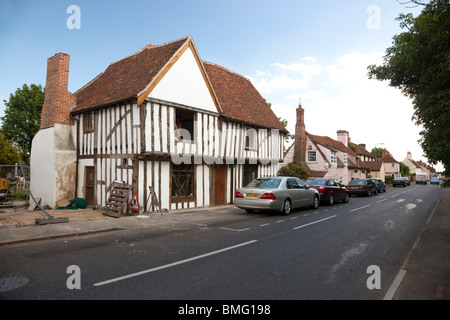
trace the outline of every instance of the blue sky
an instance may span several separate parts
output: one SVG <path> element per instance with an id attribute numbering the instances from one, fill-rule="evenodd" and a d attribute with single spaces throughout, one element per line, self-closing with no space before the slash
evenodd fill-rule
<path id="1" fill-rule="evenodd" d="M 315 1 L 297 0 L 171 0 L 159 1 L 131 0 L 127 1 L 77 0 L 30 1 L 20 0 L 0 0 L 0 117 L 4 109 L 3 100 L 8 100 L 10 94 L 25 83 L 45 84 L 47 58 L 58 52 L 68 53 L 71 57 L 69 80 L 69 91 L 74 92 L 107 68 L 109 64 L 137 51 L 149 43 L 162 44 L 191 34 L 203 60 L 214 62 L 249 78 L 267 101 L 271 102 L 275 113 L 288 121 L 288 128 L 293 134 L 295 123 L 295 111 L 300 99 L 305 110 L 306 130 L 312 134 L 336 137 L 336 131 L 342 129 L 349 131 L 352 142 L 366 144 L 369 151 L 377 144 L 388 149 L 398 161 L 404 160 L 407 151 L 411 151 L 415 159 L 423 159 L 422 151 L 417 142 L 420 129 L 411 122 L 413 111 L 411 104 L 398 90 L 388 87 L 385 83 L 367 79 L 367 65 L 381 62 L 385 49 L 391 45 L 393 36 L 402 32 L 395 18 L 401 13 L 419 14 L 422 8 L 409 8 L 395 0 L 319 0 Z M 66 23 L 73 13 L 66 10 L 71 4 L 80 7 L 80 29 L 69 29 Z"/>

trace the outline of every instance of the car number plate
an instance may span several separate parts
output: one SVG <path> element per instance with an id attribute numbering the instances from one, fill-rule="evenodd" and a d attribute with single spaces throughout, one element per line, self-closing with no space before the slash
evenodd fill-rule
<path id="1" fill-rule="evenodd" d="M 255 194 L 249 193 L 245 195 L 247 196 L 245 197 L 250 198 L 258 198 L 258 194 Z"/>
<path id="2" fill-rule="evenodd" d="M 351 187 L 351 189 L 358 189 L 360 187 Z"/>

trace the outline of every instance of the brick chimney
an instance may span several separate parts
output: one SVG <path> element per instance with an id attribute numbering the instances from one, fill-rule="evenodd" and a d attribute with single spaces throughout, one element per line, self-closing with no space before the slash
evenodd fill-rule
<path id="1" fill-rule="evenodd" d="M 348 147 L 348 143 L 350 139 L 349 138 L 349 132 L 345 130 L 338 130 L 337 133 L 337 141 L 339 141 L 343 143 L 346 147 Z"/>
<path id="2" fill-rule="evenodd" d="M 386 156 L 387 155 L 387 151 L 388 150 L 384 149 L 382 151 L 382 157 L 381 155 L 382 158 Z"/>
<path id="3" fill-rule="evenodd" d="M 75 104 L 75 98 L 68 90 L 69 67 L 70 61 L 70 55 L 63 53 L 58 53 L 47 60 L 47 73 L 46 80 L 45 97 L 41 115 L 41 129 L 53 127 L 55 123 L 69 125 L 73 124 L 70 118 L 70 110 Z"/>
<path id="4" fill-rule="evenodd" d="M 304 110 L 300 104 L 296 110 L 296 119 L 295 135 L 294 158 L 294 162 L 298 165 L 303 166 L 301 167 L 307 168 L 306 161 L 306 134 L 304 118 Z"/>
<path id="5" fill-rule="evenodd" d="M 30 165 L 30 180 L 32 192 L 35 197 L 41 198 L 41 205 L 48 205 L 52 207 L 64 206 L 75 197 L 76 175 L 77 162 L 75 126 L 70 117 L 70 111 L 76 101 L 74 96 L 68 90 L 68 82 L 70 55 L 63 53 L 58 53 L 47 60 L 47 70 L 45 96 L 44 103 L 41 114 L 41 127 L 33 139 L 32 143 Z"/>

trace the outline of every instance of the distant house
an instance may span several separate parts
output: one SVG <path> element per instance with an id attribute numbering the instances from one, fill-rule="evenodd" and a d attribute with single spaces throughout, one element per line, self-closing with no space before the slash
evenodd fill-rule
<path id="1" fill-rule="evenodd" d="M 360 160 L 356 154 L 349 146 L 349 135 L 347 131 L 343 130 L 337 131 L 337 140 L 331 138 L 327 136 L 314 135 L 305 131 L 304 110 L 301 105 L 297 109 L 297 119 L 294 144 L 289 149 L 285 156 L 284 166 L 292 160 L 297 163 L 308 169 L 310 173 L 310 179 L 321 178 L 331 178 L 343 184 L 347 184 L 351 179 L 362 178 L 367 178 L 368 167 L 360 164 Z"/>
<path id="2" fill-rule="evenodd" d="M 360 158 L 365 160 L 361 161 L 361 165 L 367 167 L 369 170 L 369 176 L 373 178 L 379 178 L 385 181 L 385 176 L 392 176 L 396 177 L 400 176 L 400 166 L 398 162 L 388 153 L 386 149 L 382 150 L 382 158 L 377 158 L 365 149 L 365 144 L 360 144 L 352 146 L 358 150 L 357 153 Z"/>
<path id="3" fill-rule="evenodd" d="M 254 177 L 276 175 L 279 161 L 283 159 L 285 128 L 248 79 L 223 67 L 201 60 L 191 35 L 174 41 L 159 45 L 150 44 L 133 54 L 110 64 L 107 69 L 73 94 L 68 91 L 69 54 L 59 53 L 48 59 L 45 100 L 41 117 L 41 128 L 33 140 L 31 156 L 31 186 L 34 196 L 42 199 L 41 204 L 53 207 L 59 202 L 79 197 L 85 199 L 90 206 L 103 207 L 111 195 L 111 188 L 117 180 L 131 186 L 142 210 L 154 210 L 154 203 L 150 195 L 152 189 L 162 207 L 170 210 L 213 206 L 234 202 L 234 190 Z"/>

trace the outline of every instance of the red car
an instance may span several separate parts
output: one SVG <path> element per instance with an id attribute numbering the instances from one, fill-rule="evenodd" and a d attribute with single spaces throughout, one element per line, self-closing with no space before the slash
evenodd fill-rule
<path id="1" fill-rule="evenodd" d="M 309 186 L 318 190 L 320 195 L 321 202 L 324 202 L 332 206 L 336 201 L 342 201 L 348 203 L 350 199 L 347 189 L 342 185 L 332 179 L 322 178 L 324 179 L 319 179 L 309 180 L 305 183 Z"/>

